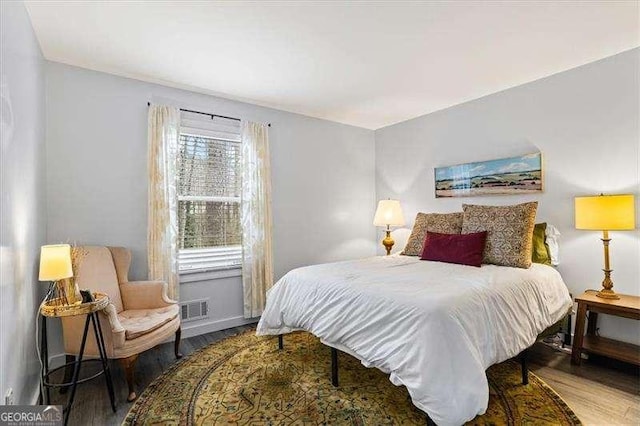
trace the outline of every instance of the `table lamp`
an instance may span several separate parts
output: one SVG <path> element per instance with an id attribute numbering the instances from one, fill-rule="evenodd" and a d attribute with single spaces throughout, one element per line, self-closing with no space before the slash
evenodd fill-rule
<path id="1" fill-rule="evenodd" d="M 381 241 L 386 250 L 386 254 L 389 255 L 394 244 L 394 241 L 391 237 L 390 226 L 403 226 L 405 223 L 399 200 L 393 200 L 389 199 L 379 201 L 375 214 L 373 224 L 376 226 L 386 226 L 386 237 Z"/>
<path id="2" fill-rule="evenodd" d="M 613 285 L 609 260 L 609 244 L 611 240 L 607 231 L 616 230 L 633 230 L 635 226 L 634 195 L 603 195 L 596 196 L 575 197 L 575 228 L 581 230 L 601 230 L 603 234 L 602 240 L 604 248 L 604 279 L 602 283 L 603 289 L 598 292 L 596 296 L 609 299 L 620 299 L 612 289 Z"/>
<path id="3" fill-rule="evenodd" d="M 80 301 L 75 290 L 75 285 L 69 278 L 73 278 L 73 273 L 71 257 L 71 247 L 67 244 L 61 244 L 59 245 L 46 245 L 41 247 L 39 278 L 40 281 L 51 281 L 53 284 L 52 289 L 48 294 L 46 300 L 62 305 L 70 305 Z"/>

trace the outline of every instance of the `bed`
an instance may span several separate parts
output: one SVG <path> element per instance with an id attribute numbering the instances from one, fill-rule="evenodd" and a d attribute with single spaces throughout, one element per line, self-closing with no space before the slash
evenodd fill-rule
<path id="1" fill-rule="evenodd" d="M 326 345 L 356 357 L 367 367 L 375 367 L 389 374 L 392 384 L 406 386 L 414 405 L 424 411 L 437 425 L 459 425 L 486 411 L 489 393 L 485 370 L 490 366 L 516 356 L 535 342 L 538 335 L 563 318 L 573 303 L 558 271 L 550 266 L 534 264 L 528 269 L 489 265 L 478 267 L 420 260 L 411 256 L 395 255 L 304 267 L 289 272 L 268 291 L 266 307 L 257 328 L 258 335 L 280 335 L 298 330 L 312 332 Z"/>

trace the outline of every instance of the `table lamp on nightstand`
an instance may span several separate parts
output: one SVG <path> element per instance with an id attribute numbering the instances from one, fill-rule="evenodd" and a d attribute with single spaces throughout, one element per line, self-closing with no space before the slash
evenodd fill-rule
<path id="1" fill-rule="evenodd" d="M 584 196 L 575 198 L 575 228 L 581 230 L 601 230 L 603 233 L 602 241 L 604 246 L 604 279 L 602 283 L 603 289 L 598 292 L 596 296 L 609 299 L 620 299 L 612 289 L 613 283 L 610 276 L 612 271 L 610 268 L 609 257 L 609 245 L 610 239 L 607 231 L 616 230 L 631 230 L 635 229 L 634 195 L 601 195 L 597 196 Z"/>
<path id="2" fill-rule="evenodd" d="M 376 226 L 386 226 L 386 237 L 381 241 L 386 250 L 386 254 L 389 255 L 394 244 L 394 241 L 391 236 L 390 226 L 403 226 L 405 223 L 399 200 L 392 200 L 388 199 L 379 201 L 377 209 L 375 213 L 373 224 Z"/>

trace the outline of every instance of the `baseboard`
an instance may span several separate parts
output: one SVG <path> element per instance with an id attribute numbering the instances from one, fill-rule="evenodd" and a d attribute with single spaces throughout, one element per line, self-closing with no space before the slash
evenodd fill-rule
<path id="1" fill-rule="evenodd" d="M 181 336 L 182 339 L 196 336 L 230 328 L 254 323 L 258 322 L 258 318 L 246 319 L 242 316 L 237 316 L 213 321 L 209 321 L 203 320 L 184 323 L 181 326 L 182 331 Z M 61 366 L 66 363 L 65 352 L 49 356 L 49 368 L 51 369 Z M 173 342 L 173 337 L 171 337 L 163 343 Z"/>
<path id="2" fill-rule="evenodd" d="M 49 357 L 49 370 L 59 367 L 65 364 L 66 362 L 65 353 L 58 353 L 60 354 L 56 354 Z"/>
<path id="3" fill-rule="evenodd" d="M 30 405 L 38 405 L 40 394 L 40 382 L 38 382 L 33 391 L 30 400 Z"/>
<path id="4" fill-rule="evenodd" d="M 182 329 L 182 338 L 187 338 L 235 327 L 255 323 L 259 320 L 256 318 L 246 319 L 242 316 L 237 316 L 235 317 L 227 318 L 208 322 L 202 321 L 195 321 L 192 323 L 183 323 L 181 327 Z"/>

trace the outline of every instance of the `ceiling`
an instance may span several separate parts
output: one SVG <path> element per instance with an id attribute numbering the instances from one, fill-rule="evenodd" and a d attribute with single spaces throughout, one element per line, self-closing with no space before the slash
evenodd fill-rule
<path id="1" fill-rule="evenodd" d="M 640 20 L 639 1 L 488 2 L 468 1 L 415 2 L 204 2 L 200 1 L 116 2 L 26 1 L 26 5 L 45 58 L 50 60 L 129 77 L 202 92 L 371 129 L 377 129 L 531 81 L 640 46 Z"/>

